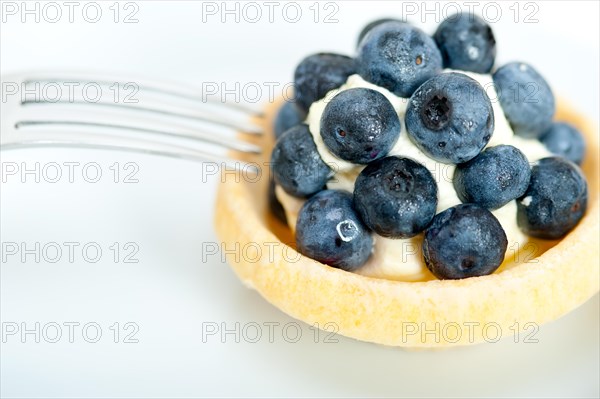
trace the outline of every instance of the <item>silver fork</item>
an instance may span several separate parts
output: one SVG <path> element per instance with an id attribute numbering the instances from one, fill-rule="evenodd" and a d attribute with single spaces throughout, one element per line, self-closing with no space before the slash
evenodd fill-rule
<path id="1" fill-rule="evenodd" d="M 145 79 L 129 78 L 117 75 L 74 72 L 29 72 L 1 76 L 0 148 L 4 150 L 31 147 L 49 146 L 109 149 L 153 154 L 199 161 L 215 162 L 229 169 L 248 171 L 256 169 L 254 164 L 242 160 L 245 154 L 260 154 L 261 147 L 239 138 L 243 132 L 248 137 L 263 135 L 263 130 L 259 122 L 263 117 L 262 113 L 245 104 L 216 101 L 202 95 L 201 90 L 186 85 Z"/>

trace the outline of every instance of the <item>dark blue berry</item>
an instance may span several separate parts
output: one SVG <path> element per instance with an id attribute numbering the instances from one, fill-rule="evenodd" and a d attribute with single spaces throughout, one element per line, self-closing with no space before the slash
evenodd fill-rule
<path id="1" fill-rule="evenodd" d="M 505 114 L 513 129 L 515 134 L 527 138 L 537 138 L 550 127 L 555 110 L 555 101 L 553 93 L 544 78 L 530 65 L 518 61 L 504 65 L 493 74 L 493 78 L 499 97 L 499 101 Z"/>
<path id="2" fill-rule="evenodd" d="M 360 219 L 353 207 L 352 196 L 349 192 L 334 190 L 325 190 L 316 194 L 307 200 L 299 212 L 296 228 L 296 242 L 299 252 L 315 260 L 344 270 L 351 271 L 355 270 L 366 262 L 372 251 L 373 241 L 369 231 Z"/>
<path id="3" fill-rule="evenodd" d="M 441 55 L 433 39 L 417 28 L 405 23 L 396 21 L 382 23 L 374 27 L 367 32 L 358 49 L 357 62 L 358 73 L 367 81 L 387 89 L 400 97 L 408 97 L 424 82 L 442 71 L 442 60 Z"/>
<path id="4" fill-rule="evenodd" d="M 398 139 L 401 127 L 398 115 L 389 101 L 384 95 L 372 89 L 360 88 L 353 88 L 341 92 L 331 99 L 325 108 L 320 121 L 320 133 L 324 142 L 330 151 L 339 158 L 355 163 L 364 164 L 386 156 Z"/>
<path id="5" fill-rule="evenodd" d="M 307 197 L 321 190 L 332 174 L 332 170 L 321 159 L 307 125 L 302 124 L 294 127 L 285 132 L 277 141 L 272 152 L 271 161 L 275 181 L 288 193 L 297 197 Z"/>
<path id="6" fill-rule="evenodd" d="M 354 191 L 354 203 L 357 211 L 366 225 L 381 236 L 393 238 L 407 238 L 412 237 L 424 230 L 431 221 L 436 212 L 437 202 L 437 185 L 429 170 L 422 165 L 410 159 L 393 156 L 389 156 L 371 163 L 362 171 L 356 180 Z"/>
<path id="7" fill-rule="evenodd" d="M 523 195 L 527 189 L 530 180 L 531 168 L 525 155 L 518 149 L 510 145 L 500 145 L 488 148 L 471 160 L 463 164 L 459 164 L 455 170 L 453 181 L 454 187 L 460 200 L 465 203 L 476 203 L 488 209 L 498 209 L 513 200 Z"/>
<path id="8" fill-rule="evenodd" d="M 297 105 L 306 113 L 312 103 L 321 99 L 330 91 L 337 88 L 346 82 L 348 77 L 356 72 L 355 60 L 347 56 L 329 53 L 320 53 L 309 56 L 302 60 L 295 70 L 294 79 L 295 97 Z"/>
<path id="9" fill-rule="evenodd" d="M 547 239 L 554 239 L 561 238 L 574 228 L 583 216 L 587 208 L 588 192 L 587 183 L 580 169 L 573 163 L 561 157 L 549 157 L 541 160 L 532 168 L 530 185 L 524 195 L 517 203 L 517 222 L 522 231 L 531 236 Z"/>
<path id="10" fill-rule="evenodd" d="M 446 163 L 463 163 L 473 158 L 480 153 L 492 136 L 494 129 L 494 116 L 490 99 L 477 81 L 461 73 L 445 73 L 432 78 L 419 87 L 411 97 L 407 107 L 405 122 L 410 139 L 424 152 L 436 160 Z"/>
<path id="11" fill-rule="evenodd" d="M 381 19 L 375 20 L 367 24 L 361 31 L 358 37 L 357 43 L 357 47 L 359 46 L 362 40 L 371 29 L 383 23 L 388 22 L 396 22 L 405 23 L 405 21 L 400 20 L 392 18 L 383 18 Z"/>
<path id="12" fill-rule="evenodd" d="M 449 68 L 480 73 L 488 73 L 491 69 L 494 63 L 496 54 L 496 42 L 490 26 L 481 18 L 473 14 L 465 13 L 461 13 L 450 16 L 441 23 L 433 36 L 440 50 L 443 59 L 444 67 Z"/>
<path id="13" fill-rule="evenodd" d="M 586 145 L 585 146 L 585 141 L 580 131 L 570 124 L 562 122 L 556 122 L 551 125 L 550 129 L 545 132 L 540 139 L 547 149 L 554 154 L 561 156 L 579 165 L 580 165 L 584 157 Z"/>
<path id="14" fill-rule="evenodd" d="M 496 217 L 488 210 L 476 204 L 461 204 L 454 207 L 449 208 L 435 216 L 430 226 L 426 229 L 422 249 L 425 262 L 430 271 L 439 279 L 459 279 L 471 277 L 488 275 L 494 272 L 503 262 L 508 243 L 505 232 Z"/>
<path id="15" fill-rule="evenodd" d="M 284 103 L 277 113 L 274 124 L 275 137 L 278 138 L 286 131 L 292 127 L 302 123 L 306 117 L 306 112 L 301 109 L 293 102 L 287 102 Z"/>

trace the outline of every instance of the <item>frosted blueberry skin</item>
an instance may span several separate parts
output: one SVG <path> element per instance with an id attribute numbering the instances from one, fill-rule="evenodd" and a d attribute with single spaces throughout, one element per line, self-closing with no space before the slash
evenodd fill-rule
<path id="1" fill-rule="evenodd" d="M 464 74 L 452 72 L 438 75 L 430 79 L 418 88 L 410 98 L 408 104 L 405 119 L 406 126 L 409 137 L 416 146 L 432 158 L 442 163 L 464 163 L 477 156 L 488 143 L 494 131 L 494 116 L 491 102 L 484 90 L 478 82 Z"/>
<path id="2" fill-rule="evenodd" d="M 544 132 L 550 128 L 555 111 L 555 99 L 551 89 L 544 78 L 530 65 L 520 62 L 512 62 L 501 67 L 492 75 L 498 93 L 498 97 L 504 113 L 512 128 L 514 133 L 525 138 L 539 138 Z"/>
<path id="3" fill-rule="evenodd" d="M 304 58 L 297 67 L 294 74 L 294 86 L 296 103 L 299 108 L 307 113 L 312 103 L 324 98 L 328 92 L 339 87 L 344 84 L 349 76 L 356 73 L 356 65 L 354 59 L 344 55 L 329 53 L 319 53 Z"/>
<path id="4" fill-rule="evenodd" d="M 307 200 L 299 212 L 296 228 L 296 244 L 300 253 L 322 263 L 348 271 L 354 271 L 364 264 L 368 259 L 372 251 L 373 241 L 368 229 L 363 223 L 353 207 L 352 195 L 348 192 L 335 190 L 323 190 Z"/>
<path id="5" fill-rule="evenodd" d="M 573 163 L 561 157 L 549 157 L 540 160 L 537 164 L 532 167 L 531 180 L 527 190 L 517 203 L 517 224 L 522 231 L 531 236 L 546 239 L 557 239 L 563 237 L 576 226 L 583 216 L 587 208 L 588 194 L 587 182 L 580 169 Z"/>
<path id="6" fill-rule="evenodd" d="M 356 180 L 354 191 L 354 203 L 357 211 L 366 225 L 372 230 L 382 236 L 390 238 L 410 238 L 423 231 L 431 221 L 436 212 L 438 193 L 437 185 L 429 170 L 419 163 L 407 158 L 389 156 L 371 163 L 362 171 Z"/>
<path id="7" fill-rule="evenodd" d="M 424 82 L 442 71 L 442 58 L 440 52 L 432 38 L 419 29 L 403 22 L 397 21 L 391 21 L 379 24 L 368 31 L 360 44 L 356 58 L 358 73 L 367 81 L 387 89 L 398 96 L 407 98 Z"/>
<path id="8" fill-rule="evenodd" d="M 395 22 L 406 23 L 406 22 L 398 19 L 390 18 L 384 18 L 376 20 L 375 20 L 369 23 L 363 28 L 359 34 L 357 41 L 357 49 L 362 41 L 362 40 L 370 30 L 379 25 L 383 23 L 390 22 Z"/>
<path id="9" fill-rule="evenodd" d="M 298 197 L 307 197 L 321 190 L 333 173 L 331 169 L 321 158 L 307 125 L 301 124 L 293 127 L 284 133 L 276 142 L 271 155 L 271 164 L 275 181 L 289 194 Z"/>
<path id="10" fill-rule="evenodd" d="M 490 26 L 481 18 L 473 14 L 465 13 L 460 13 L 447 17 L 438 27 L 433 37 L 440 50 L 445 68 L 449 68 L 480 73 L 489 73 L 494 63 L 496 54 L 496 42 Z"/>
<path id="11" fill-rule="evenodd" d="M 353 88 L 341 92 L 333 97 L 324 109 L 320 122 L 320 134 L 327 148 L 336 156 L 341 159 L 358 164 L 365 164 L 386 156 L 399 138 L 401 127 L 399 117 L 389 100 L 382 94 L 375 90 L 364 88 Z"/>
<path id="12" fill-rule="evenodd" d="M 467 163 L 458 164 L 454 174 L 453 183 L 456 192 L 462 203 L 476 203 L 488 209 L 494 210 L 523 195 L 527 189 L 530 180 L 531 170 L 528 160 L 520 150 L 510 145 L 500 145 L 493 147 L 489 147 Z"/>
<path id="13" fill-rule="evenodd" d="M 551 126 L 542 136 L 540 140 L 549 151 L 554 154 L 565 158 L 580 166 L 585 154 L 586 146 L 584 138 L 580 131 L 570 124 L 562 122 L 554 122 Z"/>
<path id="14" fill-rule="evenodd" d="M 278 112 L 275 119 L 274 126 L 275 137 L 278 138 L 286 131 L 291 128 L 303 122 L 307 116 L 306 112 L 301 109 L 293 102 L 286 101 L 281 107 Z"/>
<path id="15" fill-rule="evenodd" d="M 476 204 L 461 204 L 450 208 L 436 215 L 425 233 L 422 249 L 425 262 L 429 270 L 439 279 L 460 279 L 488 275 L 494 272 L 503 262 L 508 243 L 506 235 L 500 223 L 490 211 Z"/>

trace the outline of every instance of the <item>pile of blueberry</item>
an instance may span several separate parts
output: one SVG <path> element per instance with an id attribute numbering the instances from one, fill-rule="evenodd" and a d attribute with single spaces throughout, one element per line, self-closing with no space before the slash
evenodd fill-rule
<path id="1" fill-rule="evenodd" d="M 518 208 L 517 221 L 521 230 L 534 237 L 552 239 L 563 237 L 579 222 L 587 207 L 587 184 L 578 166 L 583 158 L 585 144 L 580 132 L 569 124 L 554 122 L 555 102 L 552 91 L 542 76 L 530 65 L 519 62 L 510 63 L 494 70 L 496 43 L 490 25 L 473 14 L 457 14 L 442 21 L 432 38 L 405 21 L 386 19 L 373 22 L 361 31 L 356 57 L 322 53 L 309 56 L 298 65 L 294 75 L 296 102 L 286 102 L 276 118 L 275 129 L 278 139 L 272 153 L 273 178 L 288 194 L 307 199 L 299 214 L 296 227 L 296 243 L 301 253 L 328 265 L 350 271 L 355 270 L 365 263 L 373 251 L 372 231 L 387 238 L 408 238 L 424 233 L 422 254 L 427 267 L 440 279 L 457 279 L 493 273 L 503 261 L 508 242 L 502 226 L 491 212 L 516 199 Z M 338 93 L 327 103 L 320 121 L 320 134 L 328 150 L 342 160 L 366 166 L 355 181 L 354 193 L 325 189 L 334 172 L 321 158 L 307 125 L 303 124 L 311 104 L 343 84 L 352 74 L 358 74 L 365 80 L 388 90 L 399 97 L 409 98 L 404 121 L 405 133 L 398 115 L 389 100 L 379 92 L 368 88 L 352 88 Z M 542 159 L 532 167 L 519 149 L 509 144 L 485 148 L 494 132 L 494 115 L 490 99 L 480 84 L 464 73 L 442 72 L 444 68 L 492 75 L 503 111 L 515 134 L 524 138 L 540 140 L 555 156 Z M 411 159 L 387 155 L 402 133 L 406 134 L 420 150 L 436 161 L 456 165 L 453 185 L 462 203 L 436 214 L 438 187 L 428 168 Z"/>

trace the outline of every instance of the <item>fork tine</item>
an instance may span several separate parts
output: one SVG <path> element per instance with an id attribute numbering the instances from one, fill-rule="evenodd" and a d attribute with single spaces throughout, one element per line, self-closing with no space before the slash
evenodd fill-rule
<path id="1" fill-rule="evenodd" d="M 170 82 L 164 79 L 158 80 L 141 76 L 133 77 L 118 73 L 97 72 L 99 73 L 71 71 L 67 72 L 51 71 L 31 71 L 24 74 L 23 83 L 28 84 L 37 82 L 60 83 L 96 84 L 109 87 L 117 84 L 124 85 L 128 83 L 135 85 L 139 92 L 167 98 L 171 101 L 184 99 L 192 103 L 195 108 L 201 105 L 211 105 L 231 111 L 235 111 L 255 116 L 263 116 L 262 108 L 257 110 L 258 102 L 253 106 L 247 103 L 229 101 L 225 102 L 223 98 L 218 99 L 210 96 L 211 93 L 206 93 L 204 89 L 215 86 L 216 82 L 202 82 L 202 87 L 198 87 L 192 84 L 182 84 L 178 82 Z"/>
<path id="2" fill-rule="evenodd" d="M 44 96 L 36 96 L 32 98 L 25 97 L 22 101 L 23 105 L 37 104 L 90 105 L 118 108 L 147 113 L 158 113 L 186 119 L 193 121 L 206 122 L 231 128 L 239 131 L 258 135 L 262 134 L 262 129 L 253 122 L 246 113 L 241 114 L 233 112 L 231 105 L 201 104 L 197 102 L 192 102 L 180 97 L 176 98 L 170 98 L 151 92 L 138 90 L 137 86 L 131 86 L 126 90 L 134 91 L 128 92 L 129 98 L 124 98 L 121 92 L 121 98 L 115 98 L 119 95 L 114 86 L 100 86 L 99 96 L 95 98 L 85 98 L 85 94 L 81 91 L 65 92 L 59 92 L 59 97 L 50 100 Z M 24 89 L 36 93 L 35 85 L 42 82 L 29 82 Z M 119 86 L 126 86 L 128 82 Z"/>
<path id="3" fill-rule="evenodd" d="M 178 99 L 185 99 L 197 103 L 224 106 L 248 115 L 264 116 L 262 110 L 256 109 L 244 103 L 221 101 L 203 94 L 201 89 L 187 89 L 173 85 L 169 85 L 143 80 L 143 83 L 138 83 L 139 80 L 126 79 L 114 80 L 87 79 L 75 76 L 70 78 L 62 77 L 51 79 L 44 77 L 40 79 L 26 79 L 23 83 L 27 85 L 38 83 L 57 83 L 62 84 L 74 82 L 86 83 L 91 82 L 96 83 L 102 86 L 110 87 L 116 84 L 123 86 L 129 83 L 134 83 L 139 90 L 145 92 L 168 96 Z M 56 75 L 47 75 L 51 77 Z"/>
<path id="4" fill-rule="evenodd" d="M 29 127 L 50 127 L 69 126 L 83 128 L 91 127 L 108 129 L 118 131 L 147 133 L 165 136 L 172 136 L 204 142 L 211 144 L 245 153 L 260 154 L 261 150 L 259 146 L 242 141 L 228 140 L 220 141 L 208 138 L 197 137 L 176 131 L 165 131 L 137 126 L 114 124 L 116 123 L 105 123 L 88 121 L 70 120 L 49 120 L 23 121 L 19 122 L 14 126 L 18 130 Z M 85 139 L 85 135 L 81 138 Z"/>
<path id="5" fill-rule="evenodd" d="M 256 153 L 260 151 L 258 147 L 244 142 L 234 136 L 239 132 L 232 128 L 218 127 L 200 121 L 187 119 L 172 115 L 152 112 L 139 112 L 120 107 L 104 107 L 87 103 L 80 104 L 68 103 L 28 103 L 18 109 L 16 128 L 23 127 L 30 125 L 53 124 L 71 125 L 75 124 L 91 126 L 119 127 L 133 131 L 157 134 L 167 137 L 172 136 L 205 142 L 242 151 Z"/>
<path id="6" fill-rule="evenodd" d="M 195 89 L 184 86 L 141 79 L 127 79 L 117 75 L 45 72 L 2 76 L 2 82 L 10 82 L 11 91 L 2 109 L 0 145 L 2 149 L 37 146 L 64 146 L 123 150 L 205 161 L 221 161 L 226 169 L 244 169 L 252 158 L 244 154 L 260 154 L 261 148 L 258 141 L 239 133 L 262 134 L 264 124 L 259 113 L 244 106 L 236 107 L 229 104 L 211 102 Z M 121 93 L 114 99 L 115 89 L 124 88 L 132 84 L 136 87 L 134 101 L 125 101 Z M 97 84 L 94 98 L 86 98 L 86 90 L 71 90 L 81 84 Z M 47 88 L 58 90 L 58 96 L 53 97 L 46 92 Z M 67 90 L 61 90 L 59 82 L 64 84 Z M 45 82 L 48 86 L 38 90 Z M 68 98 L 63 98 L 66 91 Z M 18 86 L 21 91 L 13 89 Z"/>
<path id="7" fill-rule="evenodd" d="M 151 154 L 189 160 L 207 162 L 213 162 L 229 170 L 236 170 L 241 172 L 255 174 L 259 173 L 258 164 L 245 161 L 241 161 L 226 155 L 189 147 L 142 139 L 131 140 L 125 137 L 106 134 L 80 133 L 75 134 L 59 130 L 48 129 L 44 125 L 41 129 L 29 131 L 22 139 L 3 144 L 3 149 L 16 149 L 26 147 L 46 147 L 50 146 L 117 150 L 147 154 Z"/>

